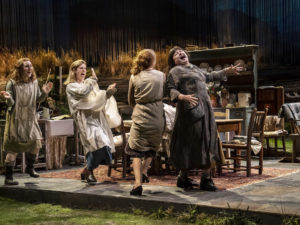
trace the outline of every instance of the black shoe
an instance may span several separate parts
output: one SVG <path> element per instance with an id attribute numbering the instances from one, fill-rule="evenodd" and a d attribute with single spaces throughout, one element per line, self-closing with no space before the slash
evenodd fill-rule
<path id="1" fill-rule="evenodd" d="M 26 173 L 30 175 L 30 177 L 38 178 L 40 175 L 36 172 L 34 168 L 31 168 L 27 166 L 25 170 Z"/>
<path id="2" fill-rule="evenodd" d="M 5 181 L 5 185 L 18 185 L 19 184 L 18 181 L 14 181 L 13 179 L 7 179 L 6 177 Z"/>
<path id="3" fill-rule="evenodd" d="M 149 177 L 144 174 L 142 176 L 142 183 L 149 183 L 150 182 Z"/>
<path id="4" fill-rule="evenodd" d="M 13 180 L 13 168 L 15 167 L 7 164 L 5 166 L 5 185 L 18 185 L 18 182 Z"/>
<path id="5" fill-rule="evenodd" d="M 82 181 L 86 181 L 87 179 L 89 174 L 87 170 L 85 173 L 85 171 L 81 173 L 80 176 Z"/>
<path id="6" fill-rule="evenodd" d="M 180 176 L 178 176 L 177 181 L 177 187 L 178 187 L 186 189 L 193 189 L 193 186 L 198 186 L 198 184 L 194 183 L 192 179 L 188 178 L 184 178 Z"/>
<path id="7" fill-rule="evenodd" d="M 135 188 L 130 191 L 130 195 L 137 195 L 141 196 L 142 194 L 143 189 L 142 186 L 139 186 Z"/>
<path id="8" fill-rule="evenodd" d="M 93 173 L 93 171 L 89 171 L 89 175 L 87 177 L 86 175 L 86 180 L 88 184 L 93 184 L 97 183 L 97 179 L 95 177 Z"/>
<path id="9" fill-rule="evenodd" d="M 36 158 L 36 154 L 33 154 L 30 153 L 26 154 L 26 166 L 27 164 L 25 171 L 27 173 L 32 177 L 37 178 L 39 177 L 39 174 L 35 171 L 34 166 L 34 165 Z"/>
<path id="10" fill-rule="evenodd" d="M 83 173 L 81 173 L 80 176 L 82 181 L 83 181 L 87 179 L 87 174 Z"/>
<path id="11" fill-rule="evenodd" d="M 200 188 L 201 190 L 214 192 L 218 190 L 217 189 L 212 179 L 210 178 L 203 178 L 202 176 L 200 184 Z"/>

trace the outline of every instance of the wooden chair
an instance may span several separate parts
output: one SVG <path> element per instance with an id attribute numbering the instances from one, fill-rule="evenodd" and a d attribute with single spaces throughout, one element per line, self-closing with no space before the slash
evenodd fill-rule
<path id="1" fill-rule="evenodd" d="M 214 111 L 214 115 L 215 119 L 229 119 L 230 117 L 230 109 L 225 109 L 225 112 L 223 108 L 214 108 L 213 111 Z M 223 133 L 223 135 L 219 133 L 218 135 L 219 140 L 223 141 L 228 142 L 230 137 L 230 132 L 227 132 Z M 230 157 L 230 152 L 228 148 L 225 153 L 227 158 Z"/>
<path id="2" fill-rule="evenodd" d="M 248 132 L 246 138 L 246 143 L 238 143 L 228 142 L 222 143 L 222 148 L 226 150 L 227 149 L 234 149 L 234 155 L 229 157 L 225 156 L 225 160 L 229 160 L 234 162 L 230 164 L 234 167 L 223 167 L 221 164 L 219 167 L 219 172 L 221 175 L 223 169 L 231 170 L 235 171 L 246 171 L 248 177 L 251 176 L 251 169 L 258 169 L 260 175 L 262 174 L 263 168 L 263 147 L 262 143 L 263 143 L 264 124 L 267 112 L 267 108 L 265 111 L 257 111 L 257 109 L 254 109 L 251 116 L 248 128 Z M 259 152 L 259 166 L 251 166 L 251 160 L 252 156 L 251 155 L 252 151 L 251 146 L 251 140 L 254 135 L 258 137 L 258 141 L 261 143 L 261 148 Z M 241 160 L 245 160 L 247 166 L 241 165 Z M 245 151 L 244 155 L 240 154 Z"/>
<path id="3" fill-rule="evenodd" d="M 117 170 L 118 168 L 122 168 L 122 175 L 123 179 L 126 175 L 126 172 L 131 170 L 130 165 L 130 157 L 125 153 L 125 149 L 127 142 L 127 140 L 123 119 L 121 121 L 121 125 L 116 129 L 117 135 L 114 135 L 115 148 L 116 152 L 112 154 L 113 159 L 113 163 L 109 166 L 107 175 L 110 177 L 111 175 L 111 170 L 113 169 Z M 122 110 L 119 109 L 121 116 L 122 118 Z"/>
<path id="4" fill-rule="evenodd" d="M 282 105 L 282 107 L 280 115 L 281 117 L 285 117 L 286 120 L 290 122 L 291 128 L 291 134 L 289 135 L 292 139 L 293 141 L 292 160 L 293 163 L 296 162 L 296 156 L 300 154 L 300 102 L 295 102 L 297 103 L 287 103 Z"/>
<path id="5" fill-rule="evenodd" d="M 266 141 L 266 151 L 265 153 L 271 156 L 276 156 L 280 153 L 285 155 L 286 154 L 285 135 L 286 137 L 288 131 L 284 130 L 284 119 L 277 116 L 272 115 L 268 115 L 266 118 L 265 122 L 264 131 L 264 138 Z M 277 140 L 281 139 L 282 143 L 281 148 L 279 145 Z M 274 140 L 274 146 L 270 146 L 270 140 Z M 282 150 L 281 152 L 279 151 Z"/>

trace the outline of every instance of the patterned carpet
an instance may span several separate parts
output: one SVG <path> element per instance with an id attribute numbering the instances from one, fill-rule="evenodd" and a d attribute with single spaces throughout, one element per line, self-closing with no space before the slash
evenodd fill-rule
<path id="1" fill-rule="evenodd" d="M 263 175 L 258 175 L 257 170 L 253 171 L 251 177 L 246 177 L 245 172 L 239 172 L 235 173 L 231 172 L 226 172 L 224 169 L 222 176 L 217 175 L 213 179 L 216 185 L 219 190 L 226 190 L 230 189 L 263 181 L 269 179 L 281 176 L 290 174 L 299 171 L 295 169 L 264 168 Z M 94 174 L 99 182 L 125 183 L 134 183 L 134 178 L 133 173 L 128 174 L 124 179 L 120 171 L 112 170 L 111 178 L 107 176 L 107 166 L 101 166 L 94 170 Z M 50 178 L 60 178 L 69 179 L 80 180 L 80 175 L 82 168 L 73 169 L 51 172 L 41 174 L 41 177 Z M 166 173 L 159 176 L 149 176 L 150 180 L 150 185 L 176 186 L 177 176 L 172 172 L 167 174 Z M 198 183 L 200 183 L 200 173 L 193 172 L 190 177 L 191 178 Z"/>

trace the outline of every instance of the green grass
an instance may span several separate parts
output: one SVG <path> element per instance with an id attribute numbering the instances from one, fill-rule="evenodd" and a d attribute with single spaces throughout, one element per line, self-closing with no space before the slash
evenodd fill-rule
<path id="1" fill-rule="evenodd" d="M 87 224 L 92 225 L 156 225 L 174 225 L 179 224 L 186 225 L 190 224 L 203 225 L 219 225 L 260 224 L 256 218 L 251 218 L 247 217 L 246 213 L 240 213 L 231 214 L 223 213 L 219 215 L 210 215 L 198 212 L 196 208 L 191 207 L 187 210 L 179 213 L 175 213 L 172 208 L 166 210 L 158 209 L 153 212 L 148 212 L 138 209 L 132 209 L 130 213 L 117 212 L 98 210 L 87 210 L 66 208 L 58 205 L 44 204 L 31 204 L 0 197 L 0 225 L 27 225 L 31 224 L 38 225 L 83 225 Z"/>
<path id="2" fill-rule="evenodd" d="M 87 224 L 91 225 L 95 224 L 116 225 L 132 225 L 143 224 L 147 225 L 162 224 L 169 225 L 176 224 L 176 219 L 165 221 L 150 218 L 146 218 L 142 215 L 138 215 L 126 213 L 95 210 L 84 210 L 65 208 L 58 205 L 44 204 L 32 204 L 20 202 L 5 198 L 0 198 L 0 213 L 1 211 L 0 222 L 1 225 L 27 224 L 44 225 L 82 225 Z"/>
<path id="3" fill-rule="evenodd" d="M 253 216 L 249 216 L 246 212 L 238 210 L 237 212 L 228 213 L 224 211 L 216 215 L 209 215 L 198 211 L 196 207 L 191 207 L 185 211 L 175 213 L 172 207 L 166 210 L 161 209 L 151 212 L 147 212 L 140 209 L 131 208 L 131 213 L 117 212 L 98 210 L 87 210 L 66 208 L 58 205 L 44 204 L 33 204 L 15 201 L 15 200 L 0 197 L 0 224 L 3 225 L 86 225 L 155 225 L 261 225 L 262 223 L 261 219 Z M 299 225 L 299 218 L 295 216 L 293 217 L 283 217 L 283 221 L 282 225 Z"/>

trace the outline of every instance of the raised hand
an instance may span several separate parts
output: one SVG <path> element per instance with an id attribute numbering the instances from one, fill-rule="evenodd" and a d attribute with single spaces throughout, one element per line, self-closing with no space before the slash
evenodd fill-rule
<path id="1" fill-rule="evenodd" d="M 225 73 L 228 74 L 233 74 L 238 75 L 240 71 L 241 71 L 245 68 L 241 67 L 240 68 L 240 64 L 235 65 L 237 66 L 230 65 L 232 66 L 225 68 Z"/>
<path id="2" fill-rule="evenodd" d="M 11 96 L 8 92 L 4 91 L 1 91 L 0 94 L 6 99 L 12 98 L 11 97 Z"/>
<path id="3" fill-rule="evenodd" d="M 96 80 L 98 79 L 96 74 L 93 68 L 91 68 L 92 76 L 90 77 Z"/>
<path id="4" fill-rule="evenodd" d="M 114 83 L 110 85 L 109 85 L 108 89 L 112 89 L 116 88 L 116 85 L 118 84 Z"/>
<path id="5" fill-rule="evenodd" d="M 47 94 L 50 92 L 53 86 L 53 83 L 52 82 L 48 82 L 48 83 L 43 85 L 42 88 L 43 91 Z"/>

